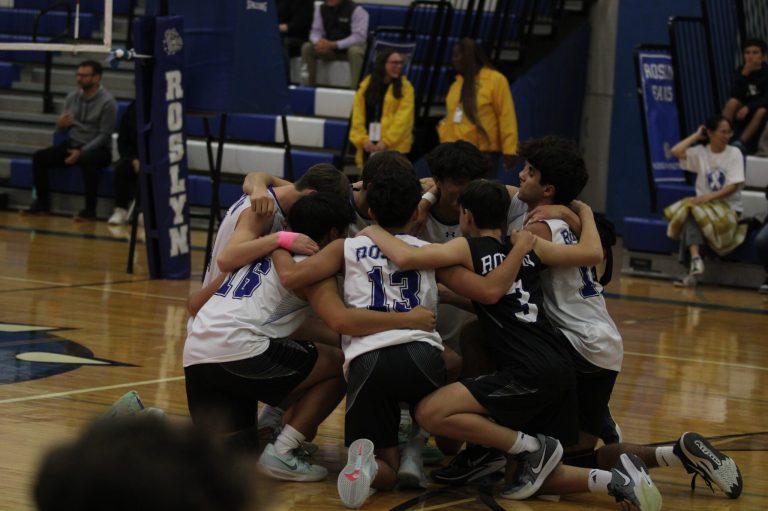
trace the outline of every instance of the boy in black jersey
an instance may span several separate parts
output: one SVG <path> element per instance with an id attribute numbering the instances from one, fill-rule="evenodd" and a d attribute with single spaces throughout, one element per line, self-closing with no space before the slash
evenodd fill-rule
<path id="1" fill-rule="evenodd" d="M 590 208 L 582 203 L 577 205 L 582 223 L 582 241 L 578 245 L 556 246 L 526 232 L 514 233 L 512 250 L 502 242 L 504 216 L 509 204 L 509 195 L 502 185 L 481 179 L 470 184 L 460 197 L 462 231 L 471 238 L 458 238 L 441 245 L 409 247 L 374 225 L 361 232 L 373 239 L 385 254 L 401 268 L 439 268 L 438 279 L 455 291 L 473 300 L 485 334 L 485 345 L 495 364 L 495 372 L 442 387 L 422 400 L 416 410 L 417 422 L 435 434 L 497 448 L 517 458 L 517 470 L 502 494 L 504 498 L 523 499 L 542 491 L 555 494 L 596 489 L 632 503 L 641 509 L 659 509 L 661 501 L 660 495 L 648 476 L 642 461 L 631 455 L 623 455 L 613 471 L 598 471 L 597 476 L 606 483 L 597 488 L 588 484 L 590 470 L 560 465 L 562 450 L 561 440 L 568 445 L 575 443 L 577 434 L 575 380 L 564 342 L 543 315 L 539 274 L 543 263 L 557 265 L 594 265 L 602 259 L 602 249 Z M 537 434 L 530 437 L 523 430 Z M 498 267 L 503 273 L 491 271 Z"/>

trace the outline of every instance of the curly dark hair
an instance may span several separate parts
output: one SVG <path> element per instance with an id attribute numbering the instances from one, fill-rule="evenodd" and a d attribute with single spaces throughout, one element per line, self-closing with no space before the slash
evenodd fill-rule
<path id="1" fill-rule="evenodd" d="M 375 176 L 366 189 L 368 203 L 377 223 L 384 228 L 397 228 L 405 226 L 412 216 L 421 198 L 421 185 L 415 174 L 404 169 L 394 168 L 389 171 Z"/>
<path id="2" fill-rule="evenodd" d="M 552 135 L 524 142 L 519 146 L 518 155 L 541 173 L 540 185 L 553 185 L 555 189 L 554 204 L 568 204 L 577 197 L 588 181 L 588 175 L 585 163 L 580 151 L 574 141 L 561 137 Z"/>

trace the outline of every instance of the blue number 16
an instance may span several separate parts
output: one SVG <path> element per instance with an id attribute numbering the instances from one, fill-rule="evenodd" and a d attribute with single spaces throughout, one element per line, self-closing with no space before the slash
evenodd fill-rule
<path id="1" fill-rule="evenodd" d="M 237 285 L 233 294 L 233 298 L 238 299 L 246 298 L 252 296 L 253 292 L 258 288 L 261 283 L 261 276 L 268 274 L 271 268 L 271 260 L 267 258 L 254 262 L 249 266 L 248 270 Z M 227 295 L 232 287 L 232 282 L 235 276 L 238 272 L 232 272 L 227 278 L 215 294 L 223 297 Z"/>

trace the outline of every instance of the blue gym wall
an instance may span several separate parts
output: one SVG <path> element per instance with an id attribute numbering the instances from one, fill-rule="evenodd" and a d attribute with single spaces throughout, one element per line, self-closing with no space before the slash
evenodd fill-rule
<path id="1" fill-rule="evenodd" d="M 650 205 L 642 131 L 633 65 L 633 50 L 636 45 L 644 43 L 669 44 L 668 19 L 672 16 L 701 16 L 700 0 L 622 0 L 619 5 L 615 66 L 607 195 L 607 213 L 621 231 L 624 216 L 650 216 Z"/>
<path id="2" fill-rule="evenodd" d="M 578 140 L 586 83 L 587 58 L 589 53 L 590 31 L 589 23 L 585 22 L 570 34 L 545 58 L 515 80 L 511 87 L 517 116 L 520 141 L 552 134 L 557 134 Z"/>

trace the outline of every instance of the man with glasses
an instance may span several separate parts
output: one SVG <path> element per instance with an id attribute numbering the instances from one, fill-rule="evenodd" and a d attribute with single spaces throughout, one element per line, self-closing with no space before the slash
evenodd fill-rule
<path id="1" fill-rule="evenodd" d="M 86 200 L 84 209 L 77 214 L 76 219 L 83 220 L 95 220 L 98 185 L 101 170 L 111 162 L 111 135 L 114 129 L 117 111 L 117 104 L 113 96 L 101 86 L 102 66 L 97 61 L 87 60 L 79 64 L 76 75 L 78 89 L 69 93 L 65 100 L 63 111 L 57 121 L 57 130 L 67 136 L 65 140 L 53 146 L 36 151 L 33 155 L 34 186 L 36 191 L 36 198 L 30 206 L 28 213 L 48 213 L 50 208 L 48 169 L 66 166 L 78 165 L 82 170 Z"/>

